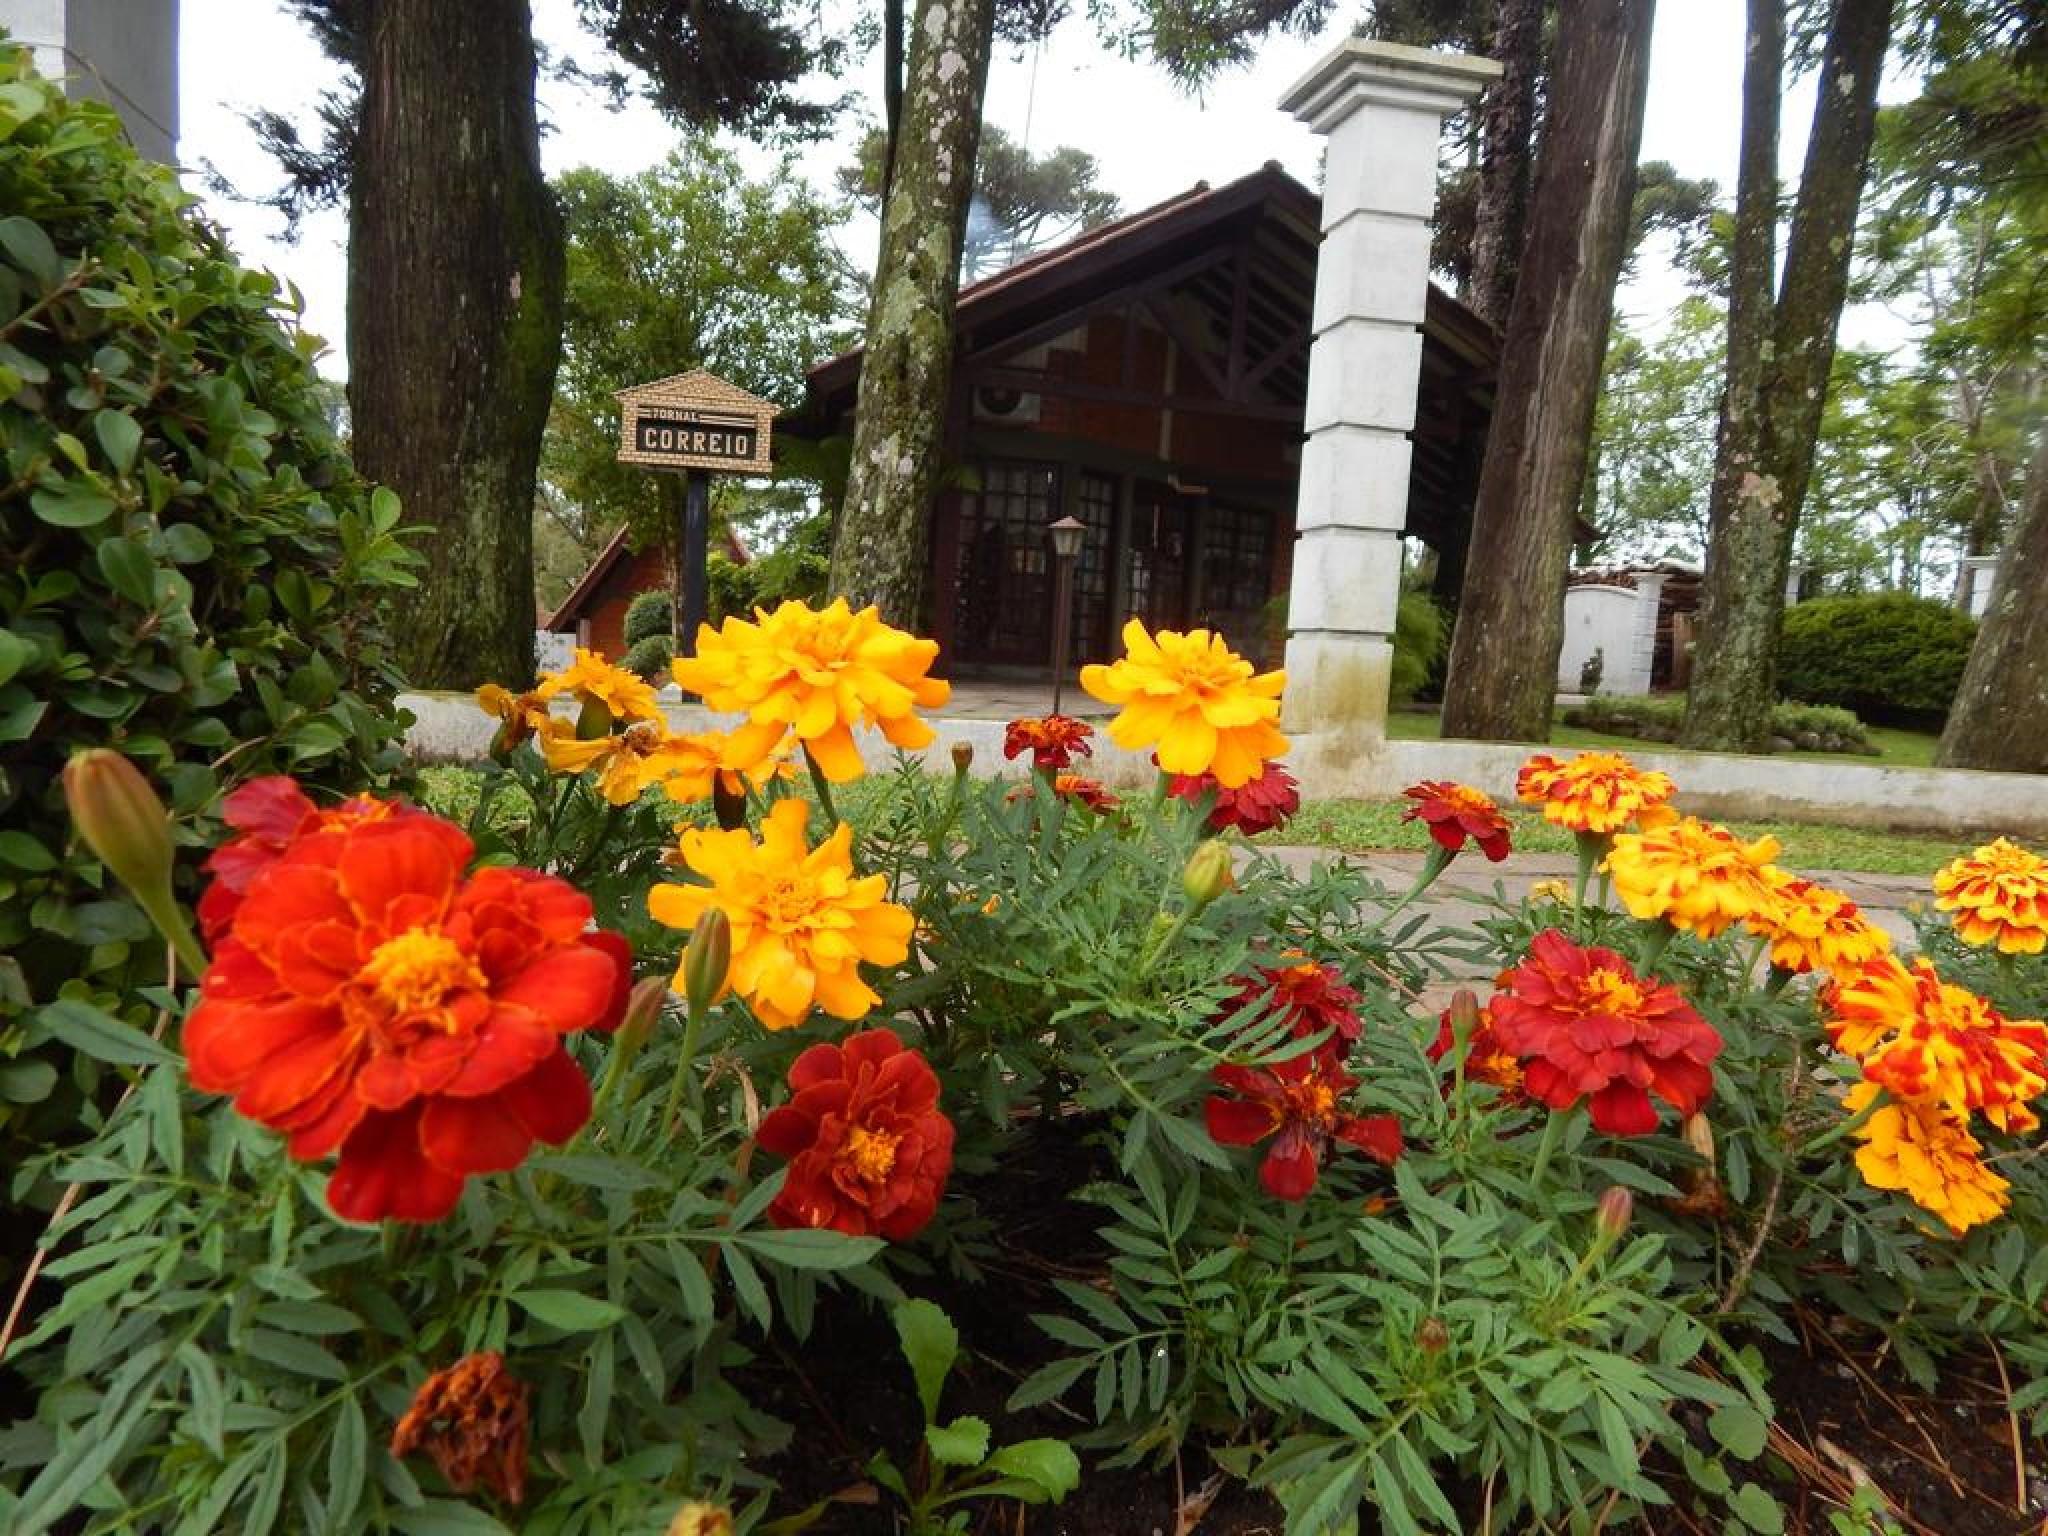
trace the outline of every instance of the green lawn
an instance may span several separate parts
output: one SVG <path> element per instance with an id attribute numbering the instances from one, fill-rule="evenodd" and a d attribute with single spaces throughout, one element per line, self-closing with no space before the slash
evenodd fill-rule
<path id="1" fill-rule="evenodd" d="M 1799 751 L 1782 754 L 1788 759 L 1882 766 L 1931 766 L 1939 735 L 1909 730 L 1872 726 L 1865 729 L 1880 755 L 1869 756 Z M 1669 745 L 1558 724 L 1552 727 L 1550 746 L 1637 751 L 1676 752 L 1683 750 Z M 1432 711 L 1397 709 L 1390 712 L 1387 730 L 1390 738 L 1406 740 L 1434 740 L 1440 738 L 1439 717 Z"/>

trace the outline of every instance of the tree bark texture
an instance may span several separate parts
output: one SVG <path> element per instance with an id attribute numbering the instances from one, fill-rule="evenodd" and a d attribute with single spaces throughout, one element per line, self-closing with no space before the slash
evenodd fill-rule
<path id="1" fill-rule="evenodd" d="M 535 103 L 535 52 L 527 0 L 372 0 L 367 9 L 362 111 L 350 206 L 348 343 L 353 452 L 364 473 L 401 494 L 408 522 L 432 530 L 422 547 L 428 562 L 398 635 L 403 666 L 418 687 L 468 687 L 490 678 L 520 684 L 534 675 L 532 517 L 538 456 L 560 351 L 565 269 L 563 221 L 541 173 Z"/>
<path id="2" fill-rule="evenodd" d="M 1493 54 L 1503 64 L 1503 76 L 1488 90 L 1481 109 L 1481 151 L 1468 306 L 1499 329 L 1506 324 L 1527 224 L 1533 165 L 1538 81 L 1543 66 L 1542 49 L 1545 0 L 1498 0 Z"/>
<path id="3" fill-rule="evenodd" d="M 848 484 L 834 543 L 829 588 L 857 606 L 876 603 L 889 623 L 917 625 L 932 503 L 941 478 L 954 336 L 954 309 L 993 33 L 994 0 L 930 0 L 913 13 L 904 103 L 892 184 L 885 204 L 882 238 L 859 386 Z"/>
<path id="4" fill-rule="evenodd" d="M 2048 773 L 2048 624 L 2042 617 L 2048 610 L 2048 432 L 2038 437 L 2015 521 L 1995 570 L 1991 603 L 1982 620 L 1937 752 L 1938 766 Z"/>
<path id="5" fill-rule="evenodd" d="M 1837 0 L 1826 44 L 1814 116 L 1778 292 L 1758 358 L 1738 358 L 1732 294 L 1729 367 L 1712 495 L 1698 646 L 1682 741 L 1696 747 L 1754 751 L 1764 745 L 1775 695 L 1775 655 L 1793 544 L 1814 463 L 1876 117 L 1878 88 L 1889 34 L 1892 0 Z M 1749 175 L 1747 124 L 1752 101 L 1746 72 L 1744 160 L 1738 192 L 1738 233 Z M 1755 16 L 1766 9 L 1776 12 L 1782 53 L 1782 0 L 1752 0 L 1752 46 L 1757 43 Z M 1746 413 L 1745 435 L 1727 430 L 1731 412 Z M 1770 235 L 1775 235 L 1775 176 L 1770 179 Z M 1771 109 L 1774 160 L 1776 104 Z"/>
<path id="6" fill-rule="evenodd" d="M 1495 410 L 1474 513 L 1467 581 L 1455 626 L 1443 716 L 1443 735 L 1541 742 L 1548 734 L 1562 635 L 1562 596 L 1618 277 L 1627 238 L 1647 85 L 1654 0 L 1564 0 L 1530 226 L 1508 317 Z"/>

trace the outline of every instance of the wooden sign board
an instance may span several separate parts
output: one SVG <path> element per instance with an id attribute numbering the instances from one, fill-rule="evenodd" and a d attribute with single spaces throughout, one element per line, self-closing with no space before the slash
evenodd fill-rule
<path id="1" fill-rule="evenodd" d="M 777 409 L 773 404 L 700 370 L 619 391 L 621 435 L 617 461 L 651 468 L 708 470 L 749 475 L 771 474 L 770 446 L 772 425 Z"/>

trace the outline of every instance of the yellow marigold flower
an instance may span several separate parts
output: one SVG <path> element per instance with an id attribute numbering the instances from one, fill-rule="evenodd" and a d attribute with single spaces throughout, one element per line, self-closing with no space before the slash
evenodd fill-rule
<path id="1" fill-rule="evenodd" d="M 1751 932 L 1770 941 L 1770 963 L 1783 970 L 1801 974 L 1816 970 L 1848 976 L 1891 951 L 1890 935 L 1863 916 L 1854 902 L 1844 893 L 1770 866 L 1762 872 L 1770 889 L 1771 901 L 1744 921 Z"/>
<path id="2" fill-rule="evenodd" d="M 1571 906 L 1575 900 L 1570 883 L 1560 879 L 1534 881 L 1529 890 L 1529 898 L 1533 901 L 1546 901 L 1558 905 Z"/>
<path id="3" fill-rule="evenodd" d="M 1091 696 L 1121 708 L 1106 729 L 1118 746 L 1135 751 L 1155 746 L 1160 769 L 1175 775 L 1212 775 L 1223 789 L 1238 789 L 1260 775 L 1266 762 L 1285 753 L 1289 741 L 1277 728 L 1285 674 L 1278 670 L 1256 675 L 1250 662 L 1232 652 L 1222 636 L 1206 629 L 1150 634 L 1135 617 L 1122 630 L 1127 655 L 1110 665 L 1091 664 L 1080 669 L 1080 683 Z"/>
<path id="4" fill-rule="evenodd" d="M 1596 834 L 1613 833 L 1633 821 L 1646 830 L 1671 818 L 1665 805 L 1676 791 L 1672 780 L 1660 771 L 1638 769 L 1628 758 L 1613 752 L 1587 751 L 1564 763 L 1550 754 L 1534 754 L 1518 772 L 1516 790 L 1520 802 L 1541 807 L 1545 820 L 1566 830 Z"/>
<path id="5" fill-rule="evenodd" d="M 790 764 L 776 761 L 776 752 L 764 761 L 743 761 L 732 734 L 714 731 L 710 732 L 666 735 L 638 764 L 639 787 L 658 784 L 672 801 L 690 805 L 710 798 L 718 787 L 733 795 L 743 794 L 746 782 L 762 785 L 779 773 L 790 772 Z"/>
<path id="6" fill-rule="evenodd" d="M 1953 913 L 1954 930 L 1965 942 L 1978 946 L 1994 946 L 2004 953 L 2041 953 L 2048 944 L 2048 861 L 2003 836 L 1950 863 L 1933 877 L 1938 909 Z"/>
<path id="7" fill-rule="evenodd" d="M 1602 868 L 1612 877 L 1616 894 L 1635 918 L 1663 921 L 1707 939 L 1770 908 L 1774 898 L 1764 872 L 1778 852 L 1778 843 L 1768 836 L 1745 845 L 1722 827 L 1683 816 L 1651 830 L 1616 835 Z"/>
<path id="8" fill-rule="evenodd" d="M 917 748 L 931 743 L 935 734 L 914 710 L 942 706 L 950 696 L 949 683 L 926 675 L 938 652 L 937 644 L 886 625 L 873 605 L 854 613 L 842 597 L 818 612 L 799 600 L 786 601 L 771 613 L 757 609 L 754 622 L 729 616 L 719 630 L 700 629 L 696 656 L 676 659 L 670 669 L 681 688 L 699 695 L 710 709 L 746 713 L 749 721 L 733 733 L 732 756 L 746 767 L 763 761 L 792 730 L 827 780 L 836 783 L 857 779 L 864 770 L 851 730 L 873 724 L 896 747 Z"/>
<path id="9" fill-rule="evenodd" d="M 600 653 L 577 646 L 571 666 L 559 672 L 544 674 L 535 692 L 543 701 L 568 691 L 584 702 L 594 700 L 602 704 L 614 720 L 638 720 L 659 721 L 663 719 L 653 686 L 635 674 L 612 664 Z"/>
<path id="10" fill-rule="evenodd" d="M 2009 1183 L 1982 1162 L 1980 1145 L 1968 1130 L 1966 1116 L 1936 1104 L 1894 1102 L 1881 1107 L 1854 1133 L 1861 1144 L 1854 1157 L 1859 1171 L 1873 1188 L 1904 1192 L 1914 1203 L 1941 1219 L 1955 1236 L 1999 1216 L 2007 1208 Z M 1879 1085 L 1866 1081 L 1852 1086 L 1844 1105 L 1852 1116 L 1867 1107 L 1879 1091 Z"/>
<path id="11" fill-rule="evenodd" d="M 799 799 L 783 799 L 765 817 L 758 844 L 746 830 L 685 829 L 680 838 L 681 857 L 708 885 L 657 884 L 648 894 L 650 914 L 667 927 L 690 930 L 711 907 L 723 911 L 731 924 L 731 961 L 727 987 L 745 998 L 766 1029 L 785 1029 L 800 1024 L 814 1005 L 840 1020 L 860 1020 L 881 1000 L 859 975 L 860 961 L 891 967 L 905 961 L 915 920 L 908 910 L 885 900 L 885 876 L 855 876 L 851 861 L 851 829 L 842 823 L 816 850 L 806 846 L 807 804 Z"/>
<path id="12" fill-rule="evenodd" d="M 2027 1104 L 2048 1088 L 2048 1025 L 2032 1020 L 2009 1020 L 1976 994 L 1942 980 L 1928 960 L 1917 958 L 1909 966 L 1888 955 L 1828 991 L 1826 1029 L 1836 1048 L 1860 1061 L 1865 1077 L 1903 1100 L 1932 1100 L 1960 1113 L 1979 1109 L 1991 1124 L 2007 1131 L 2029 1131 L 2039 1124 Z"/>
<path id="13" fill-rule="evenodd" d="M 619 752 L 619 738 L 608 734 L 590 738 L 579 738 L 572 722 L 552 718 L 538 730 L 536 739 L 550 772 L 557 774 L 578 774 L 600 765 Z"/>
<path id="14" fill-rule="evenodd" d="M 493 744 L 493 750 L 511 750 L 546 729 L 551 719 L 546 697 L 537 690 L 516 694 L 501 685 L 490 683 L 478 688 L 474 696 L 478 707 L 501 721 L 501 728 Z"/>

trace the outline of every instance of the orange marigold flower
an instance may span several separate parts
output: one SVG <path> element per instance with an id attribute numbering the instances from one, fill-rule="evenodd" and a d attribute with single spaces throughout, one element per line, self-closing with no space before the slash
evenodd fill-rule
<path id="1" fill-rule="evenodd" d="M 1249 837 L 1281 827 L 1300 809 L 1299 786 L 1293 777 L 1277 762 L 1266 762 L 1256 776 L 1237 788 L 1226 788 L 1212 775 L 1175 775 L 1168 788 L 1173 796 L 1197 804 L 1207 795 L 1214 795 L 1206 824 L 1211 831 L 1220 833 L 1234 828 Z"/>
<path id="2" fill-rule="evenodd" d="M 203 933 L 209 944 L 226 932 L 243 897 L 255 879 L 302 837 L 343 830 L 361 823 L 420 813 L 401 803 L 359 795 L 327 809 L 316 805 L 294 779 L 281 775 L 268 775 L 249 780 L 227 795 L 222 803 L 222 819 L 239 834 L 216 847 L 204 866 L 214 877 L 196 906 Z"/>
<path id="3" fill-rule="evenodd" d="M 1952 922 L 1958 936 L 1973 946 L 1995 946 L 2000 952 L 2038 954 L 2048 947 L 2048 861 L 2003 836 L 1948 864 L 1932 878 L 1938 908 L 1953 914 Z"/>
<path id="4" fill-rule="evenodd" d="M 1135 617 L 1122 630 L 1127 655 L 1110 665 L 1091 664 L 1080 669 L 1081 686 L 1093 697 L 1121 708 L 1106 729 L 1118 746 L 1135 751 L 1157 746 L 1160 767 L 1171 775 L 1212 775 L 1224 789 L 1238 789 L 1260 774 L 1262 764 L 1285 753 L 1288 739 L 1277 729 L 1285 673 L 1276 671 L 1255 675 L 1251 663 L 1232 652 L 1222 636 L 1201 628 L 1185 634 L 1164 631 L 1152 636 Z"/>
<path id="5" fill-rule="evenodd" d="M 1877 1109 L 1854 1133 L 1860 1144 L 1854 1158 L 1859 1171 L 1873 1188 L 1903 1192 L 1917 1205 L 1939 1218 L 1957 1236 L 2002 1214 L 2009 1202 L 2009 1182 L 1982 1163 L 1982 1147 L 1968 1130 L 1967 1115 L 1933 1102 L 1894 1102 Z M 1879 1084 L 1867 1081 L 1854 1084 L 1845 1099 L 1845 1109 L 1852 1117 L 1866 1109 L 1879 1091 Z"/>
<path id="6" fill-rule="evenodd" d="M 710 907 L 722 910 L 730 922 L 732 959 L 727 986 L 745 999 L 766 1029 L 777 1030 L 800 1025 L 814 1005 L 842 1021 L 862 1019 L 881 999 L 861 978 L 860 962 L 892 967 L 906 960 L 915 920 L 906 908 L 886 901 L 886 876 L 855 876 L 851 858 L 851 828 L 841 823 L 815 850 L 806 845 L 807 803 L 793 798 L 779 801 L 763 821 L 759 843 L 744 830 L 685 829 L 679 838 L 682 858 L 708 885 L 659 884 L 647 896 L 654 920 L 672 928 L 690 930 Z"/>
<path id="7" fill-rule="evenodd" d="M 550 700 L 566 691 L 585 704 L 595 702 L 603 706 L 613 721 L 636 720 L 659 721 L 663 718 L 653 686 L 643 678 L 608 661 L 600 652 L 577 646 L 571 667 L 542 676 L 534 693 L 539 699 Z"/>
<path id="8" fill-rule="evenodd" d="M 1832 973 L 1852 973 L 1889 952 L 1892 944 L 1888 933 L 1864 917 L 1853 900 L 1840 891 L 1792 876 L 1772 866 L 1763 871 L 1772 900 L 1744 920 L 1750 932 L 1768 940 L 1770 961 L 1778 969 L 1801 974 L 1817 970 Z"/>
<path id="9" fill-rule="evenodd" d="M 501 1355 L 493 1351 L 468 1354 L 455 1364 L 429 1376 L 398 1423 L 389 1448 L 397 1460 L 421 1452 L 429 1455 L 452 1490 L 465 1495 L 480 1485 L 509 1505 L 522 1502 L 528 1457 L 531 1389 L 510 1374 Z"/>
<path id="10" fill-rule="evenodd" d="M 493 753 L 509 751 L 547 728 L 552 718 L 546 695 L 537 690 L 516 693 L 494 682 L 477 688 L 474 698 L 480 709 L 500 720 L 500 728 L 492 744 Z"/>
<path id="11" fill-rule="evenodd" d="M 1490 862 L 1499 862 L 1510 854 L 1510 826 L 1504 813 L 1488 794 L 1470 786 L 1441 781 L 1425 781 L 1403 790 L 1404 796 L 1418 802 L 1403 814 L 1402 821 L 1421 820 L 1433 840 L 1450 854 L 1460 852 L 1468 839 L 1475 843 Z"/>
<path id="12" fill-rule="evenodd" d="M 1663 772 L 1638 769 L 1628 758 L 1613 752 L 1588 751 L 1565 763 L 1548 754 L 1534 754 L 1518 772 L 1517 796 L 1524 803 L 1541 807 L 1545 820 L 1570 831 L 1597 834 L 1613 833 L 1633 821 L 1647 828 L 1662 818 L 1676 787 Z"/>
<path id="13" fill-rule="evenodd" d="M 1980 1110 L 1991 1124 L 2007 1131 L 2031 1131 L 2039 1122 L 2026 1105 L 2048 1087 L 2048 1026 L 2034 1020 L 2008 1020 L 1983 998 L 1942 980 L 1930 962 L 1918 957 L 1908 965 L 1888 955 L 1840 981 L 1827 993 L 1825 1028 L 1836 1047 L 1860 1062 L 1865 1077 L 1903 1100 L 1933 1100 L 1957 1112 Z"/>
<path id="14" fill-rule="evenodd" d="M 763 1117 L 758 1135 L 762 1148 L 791 1162 L 784 1186 L 768 1209 L 770 1220 L 783 1227 L 827 1228 L 858 1236 L 877 1235 L 897 1242 L 914 1236 L 932 1219 L 950 1173 L 955 1131 L 938 1106 L 939 1081 L 927 1062 L 886 1027 L 855 1033 L 839 1044 L 816 1044 L 800 1054 L 789 1070 L 792 1098 Z"/>
<path id="15" fill-rule="evenodd" d="M 562 880 L 526 869 L 494 867 L 463 875 L 474 849 L 460 828 L 420 812 L 301 838 L 250 884 L 206 975 L 183 1035 L 191 1080 L 202 1091 L 233 1094 L 239 1112 L 288 1135 L 288 1155 L 308 1161 L 341 1154 L 327 1188 L 331 1207 L 347 1220 L 437 1220 L 453 1209 L 467 1176 L 517 1167 L 536 1140 L 566 1143 L 590 1114 L 590 1086 L 561 1042 L 566 1033 L 617 1024 L 630 986 L 630 953 L 617 935 L 588 932 L 590 901 Z"/>
<path id="16" fill-rule="evenodd" d="M 1602 868 L 1611 876 L 1616 894 L 1633 916 L 1645 920 L 1664 920 L 1673 927 L 1707 939 L 1776 907 L 1766 872 L 1780 846 L 1769 836 L 1744 845 L 1724 828 L 1684 816 L 1650 830 L 1616 835 Z"/>
<path id="17" fill-rule="evenodd" d="M 1277 1020 L 1283 1020 L 1292 1039 L 1325 1038 L 1313 1053 L 1340 1064 L 1363 1029 L 1356 1010 L 1362 999 L 1360 993 L 1346 984 L 1338 967 L 1298 958 L 1293 964 L 1261 968 L 1254 976 L 1234 978 L 1240 989 L 1220 1007 L 1216 1017 L 1221 1020 L 1255 1005 L 1259 1011 L 1253 1027 Z"/>
<path id="18" fill-rule="evenodd" d="M 1686 1003 L 1674 987 L 1638 977 L 1622 955 L 1602 947 L 1581 948 L 1555 929 L 1536 935 L 1523 962 L 1505 975 L 1486 1012 L 1498 1045 L 1522 1060 L 1525 1090 L 1555 1110 L 1566 1110 L 1585 1098 L 1594 1127 L 1613 1136 L 1654 1132 L 1658 1121 L 1652 1093 L 1687 1116 L 1698 1111 L 1712 1093 L 1711 1064 L 1722 1048 L 1721 1036 Z"/>
<path id="19" fill-rule="evenodd" d="M 895 746 L 915 749 L 930 744 L 935 733 L 914 711 L 943 705 L 951 695 L 948 682 L 927 676 L 938 651 L 937 644 L 886 625 L 873 605 L 854 613 L 841 597 L 819 611 L 798 600 L 786 601 L 771 613 L 757 609 L 754 621 L 729 616 L 719 630 L 701 629 L 696 656 L 675 659 L 670 669 L 681 688 L 699 695 L 712 710 L 746 713 L 748 721 L 733 733 L 733 758 L 747 767 L 763 761 L 792 731 L 829 782 L 858 779 L 864 768 L 851 731 L 858 726 L 874 725 Z"/>
<path id="20" fill-rule="evenodd" d="M 1504 1100 L 1517 1101 L 1526 1099 L 1522 1064 L 1519 1058 L 1503 1046 L 1493 1028 L 1490 1007 L 1479 1009 L 1479 1023 L 1467 1043 L 1463 1074 L 1468 1081 L 1476 1081 L 1492 1085 Z M 1455 1035 L 1451 1010 L 1447 1009 L 1440 1014 L 1440 1030 L 1436 1039 L 1426 1050 L 1431 1062 L 1443 1062 L 1455 1048 Z"/>
<path id="21" fill-rule="evenodd" d="M 1032 755 L 1034 768 L 1049 771 L 1068 769 L 1074 756 L 1091 756 L 1092 727 L 1076 718 L 1055 714 L 1040 718 L 1027 717 L 1009 721 L 1005 734 L 1004 753 L 1005 759 L 1014 759 L 1028 750 Z"/>
<path id="22" fill-rule="evenodd" d="M 1334 1141 L 1351 1145 L 1384 1165 L 1397 1161 L 1403 1146 L 1399 1121 L 1391 1115 L 1353 1116 L 1340 1109 L 1340 1101 L 1356 1087 L 1359 1080 L 1315 1053 L 1261 1066 L 1226 1063 L 1212 1070 L 1213 1081 L 1236 1096 L 1211 1095 L 1205 1102 L 1206 1126 L 1213 1140 L 1224 1146 L 1248 1146 L 1276 1137 L 1261 1164 L 1260 1181 L 1268 1193 L 1279 1199 L 1296 1202 L 1307 1197 L 1317 1181 L 1320 1165 Z"/>
<path id="23" fill-rule="evenodd" d="M 1078 774 L 1061 772 L 1053 775 L 1052 786 L 1055 796 L 1100 813 L 1106 813 L 1118 809 L 1119 801 L 1098 779 Z M 1004 796 L 1007 803 L 1033 797 L 1034 785 L 1027 784 L 1014 787 Z"/>

